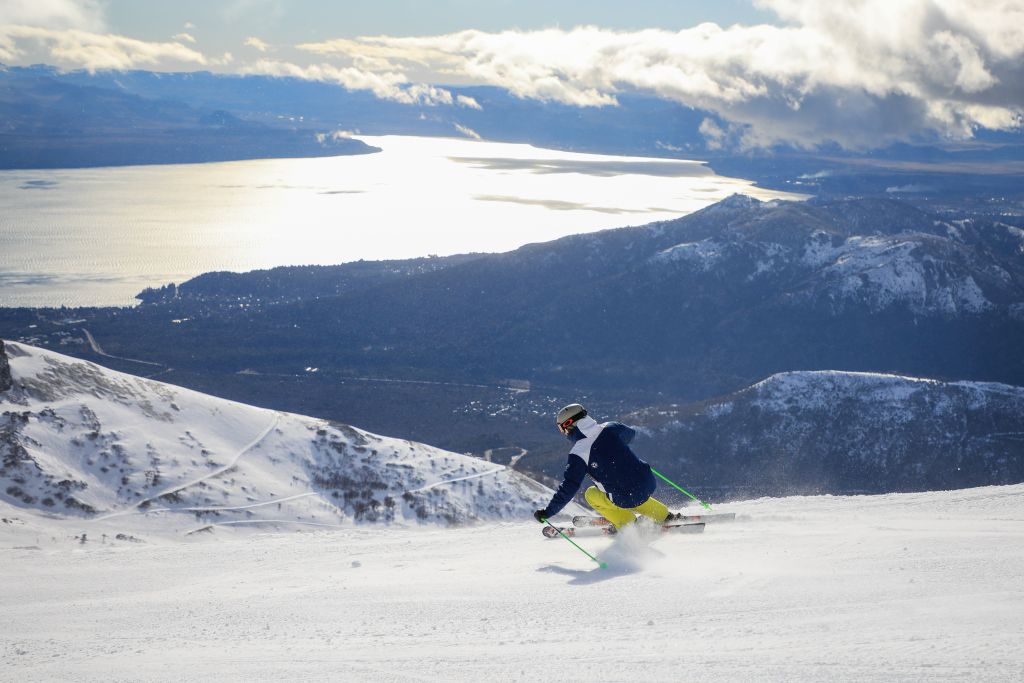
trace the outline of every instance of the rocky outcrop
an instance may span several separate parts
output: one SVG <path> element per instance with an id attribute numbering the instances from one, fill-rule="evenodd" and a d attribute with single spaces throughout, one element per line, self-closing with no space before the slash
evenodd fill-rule
<path id="1" fill-rule="evenodd" d="M 8 360 L 5 352 L 3 340 L 0 338 L 0 392 L 6 391 L 12 387 L 13 383 Z"/>

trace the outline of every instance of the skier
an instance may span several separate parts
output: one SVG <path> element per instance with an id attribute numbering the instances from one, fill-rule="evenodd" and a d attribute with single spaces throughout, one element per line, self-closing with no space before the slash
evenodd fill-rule
<path id="1" fill-rule="evenodd" d="M 636 434 L 635 430 L 618 422 L 597 423 L 580 404 L 574 403 L 566 406 L 557 413 L 556 421 L 561 432 L 573 442 L 562 482 L 546 508 L 535 511 L 534 516 L 541 523 L 558 513 L 574 496 L 582 484 L 585 476 L 589 474 L 596 484 L 585 491 L 584 495 L 588 504 L 618 529 L 636 521 L 636 512 L 661 525 L 674 517 L 663 503 L 652 497 L 656 487 L 656 480 L 649 465 L 638 458 L 628 446 Z"/>

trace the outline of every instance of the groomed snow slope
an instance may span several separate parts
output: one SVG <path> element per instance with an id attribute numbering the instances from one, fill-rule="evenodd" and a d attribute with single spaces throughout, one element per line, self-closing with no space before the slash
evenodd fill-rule
<path id="1" fill-rule="evenodd" d="M 1024 677 L 1024 485 L 932 493 L 769 499 L 717 506 L 740 514 L 736 523 L 709 526 L 702 536 L 663 535 L 648 546 L 631 536 L 577 538 L 611 565 L 603 571 L 562 539 L 545 540 L 534 522 L 517 522 L 469 529 L 367 528 L 258 535 L 224 528 L 214 539 L 143 544 L 53 544 L 35 541 L 14 530 L 0 539 L 0 670 L 6 680 L 261 681 L 684 681 L 912 681 L 937 680 L 1018 681 Z"/>

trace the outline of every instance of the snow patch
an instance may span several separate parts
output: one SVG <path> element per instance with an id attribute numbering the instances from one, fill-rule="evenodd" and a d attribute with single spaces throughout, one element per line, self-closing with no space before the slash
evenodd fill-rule
<path id="1" fill-rule="evenodd" d="M 753 272 L 746 277 L 747 281 L 751 281 L 761 275 L 773 272 L 777 269 L 779 261 L 779 257 L 788 255 L 789 250 L 780 244 L 768 242 L 770 243 L 756 243 L 754 246 L 760 251 L 760 255 L 755 264 Z"/>
<path id="2" fill-rule="evenodd" d="M 732 401 L 713 404 L 707 407 L 704 412 L 708 417 L 715 418 L 731 414 L 735 406 Z"/>
<path id="3" fill-rule="evenodd" d="M 723 245 L 709 238 L 697 242 L 681 243 L 660 251 L 652 257 L 652 261 L 659 263 L 672 263 L 683 262 L 697 267 L 700 271 L 705 272 L 709 271 L 724 258 Z"/>
<path id="4" fill-rule="evenodd" d="M 833 260 L 839 251 L 832 244 L 832 238 L 830 234 L 819 230 L 812 233 L 805 244 L 800 260 L 805 265 L 813 267 L 819 267 Z"/>
<path id="5" fill-rule="evenodd" d="M 747 195 L 738 193 L 734 193 L 728 197 L 702 210 L 707 213 L 714 213 L 728 210 L 733 211 L 747 209 L 759 208 L 764 203 L 754 197 Z"/>
<path id="6" fill-rule="evenodd" d="M 825 282 L 820 291 L 838 304 L 855 301 L 862 302 L 877 311 L 899 304 L 918 314 L 939 313 L 943 314 L 980 313 L 993 307 L 972 276 L 950 262 L 937 259 L 928 254 L 921 254 L 922 244 L 908 239 L 882 236 L 853 236 L 836 248 L 826 243 L 822 236 L 807 242 L 803 257 L 804 263 L 821 267 L 820 276 Z"/>
<path id="7" fill-rule="evenodd" d="M 782 410 L 789 406 L 799 405 L 803 408 L 820 409 L 853 392 L 865 400 L 897 403 L 908 400 L 921 386 L 936 386 L 940 384 L 937 380 L 876 373 L 833 371 L 798 371 L 773 375 L 750 387 L 758 397 L 753 404 L 775 410 Z"/>

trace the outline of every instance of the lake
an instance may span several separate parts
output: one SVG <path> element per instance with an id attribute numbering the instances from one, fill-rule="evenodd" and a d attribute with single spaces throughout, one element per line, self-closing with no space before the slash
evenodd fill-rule
<path id="1" fill-rule="evenodd" d="M 131 305 L 138 291 L 215 270 L 244 271 L 284 265 L 323 264 L 473 252 L 497 252 L 573 234 L 676 218 L 738 192 L 764 199 L 801 197 L 757 188 L 749 181 L 717 175 L 705 165 L 692 161 L 573 153 L 513 144 L 456 139 L 385 136 L 359 138 L 384 150 L 378 154 L 308 159 L 277 159 L 201 164 L 0 172 L 0 306 Z"/>

